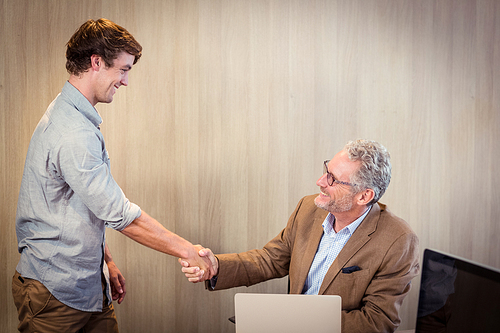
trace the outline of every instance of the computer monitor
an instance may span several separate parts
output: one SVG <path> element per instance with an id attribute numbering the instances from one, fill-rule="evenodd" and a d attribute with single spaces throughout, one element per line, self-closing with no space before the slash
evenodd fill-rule
<path id="1" fill-rule="evenodd" d="M 422 273 L 417 316 L 416 333 L 442 333 L 482 332 L 480 333 L 500 332 L 500 270 L 473 262 L 456 256 L 430 249 L 426 249 L 423 256 Z"/>

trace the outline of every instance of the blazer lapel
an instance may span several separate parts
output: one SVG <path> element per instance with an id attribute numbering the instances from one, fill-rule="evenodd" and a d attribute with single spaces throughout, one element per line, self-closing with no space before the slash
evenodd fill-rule
<path id="1" fill-rule="evenodd" d="M 323 234 L 323 229 L 322 224 L 328 213 L 326 210 L 324 216 L 320 217 L 315 217 L 314 220 L 312 230 L 300 265 L 300 269 L 297 278 L 297 283 L 289 293 L 295 294 L 299 294 L 301 293 L 311 265 L 315 256 L 318 246 Z"/>
<path id="2" fill-rule="evenodd" d="M 371 238 L 370 236 L 376 229 L 380 214 L 380 209 L 377 203 L 371 209 L 371 210 L 363 221 L 356 230 L 332 264 L 324 278 L 318 294 L 320 295 L 324 294 L 327 289 L 341 270 L 346 264 Z"/>

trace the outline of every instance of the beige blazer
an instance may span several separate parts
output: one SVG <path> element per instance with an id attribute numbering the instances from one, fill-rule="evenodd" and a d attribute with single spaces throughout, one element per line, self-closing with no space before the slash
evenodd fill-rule
<path id="1" fill-rule="evenodd" d="M 419 268 L 418 238 L 405 221 L 395 216 L 381 203 L 374 205 L 364 220 L 356 230 L 329 269 L 319 290 L 320 295 L 340 295 L 342 299 L 342 332 L 348 333 L 365 332 L 392 332 L 400 325 L 399 309 L 411 286 L 410 281 L 418 274 Z M 290 283 L 290 293 L 300 295 L 323 233 L 322 224 L 328 213 L 314 204 L 315 194 L 302 199 L 289 219 L 287 226 L 262 249 L 257 249 L 237 254 L 219 254 L 219 271 L 215 291 L 240 286 L 248 286 L 271 279 L 289 275 Z"/>

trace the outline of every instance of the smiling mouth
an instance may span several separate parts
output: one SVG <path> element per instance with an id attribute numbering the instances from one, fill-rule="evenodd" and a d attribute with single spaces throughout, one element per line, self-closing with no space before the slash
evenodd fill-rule
<path id="1" fill-rule="evenodd" d="M 325 197 L 329 197 L 329 194 L 325 193 L 321 187 L 320 190 L 320 194 Z"/>

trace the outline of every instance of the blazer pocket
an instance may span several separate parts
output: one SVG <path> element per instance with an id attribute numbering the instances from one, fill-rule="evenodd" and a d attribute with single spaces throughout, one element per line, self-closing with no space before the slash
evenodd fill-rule
<path id="1" fill-rule="evenodd" d="M 341 272 L 345 274 L 350 274 L 357 271 L 361 270 L 362 269 L 358 266 L 352 266 L 348 267 L 345 267 L 341 269 Z"/>
<path id="2" fill-rule="evenodd" d="M 365 277 L 369 277 L 370 270 L 368 269 L 358 269 L 360 270 L 356 270 L 349 273 L 344 273 L 341 271 L 340 275 L 344 277 L 346 277 L 350 279 L 361 279 Z"/>

